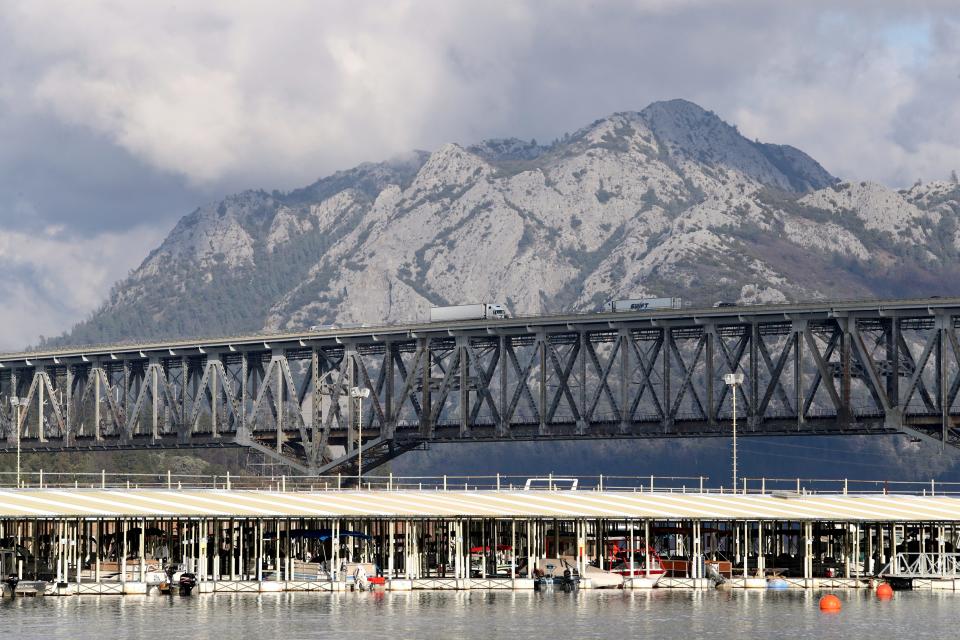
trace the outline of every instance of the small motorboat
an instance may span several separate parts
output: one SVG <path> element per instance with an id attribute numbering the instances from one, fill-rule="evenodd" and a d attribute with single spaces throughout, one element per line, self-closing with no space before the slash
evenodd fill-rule
<path id="1" fill-rule="evenodd" d="M 539 560 L 534 570 L 534 590 L 541 591 L 556 589 L 568 592 L 577 590 L 580 585 L 580 576 L 575 565 L 564 558 L 548 558 Z"/>
<path id="2" fill-rule="evenodd" d="M 158 591 L 162 594 L 173 595 L 176 591 L 182 596 L 190 596 L 197 583 L 197 579 L 195 574 L 190 572 L 182 571 L 178 565 L 172 564 L 167 567 L 165 571 L 161 572 L 152 572 L 147 574 L 148 580 L 148 584 L 152 584 L 157 586 Z M 159 574 L 163 576 L 162 580 L 157 576 L 153 574 Z"/>
<path id="3" fill-rule="evenodd" d="M 611 559 L 611 572 L 617 574 L 630 581 L 630 586 L 642 588 L 653 588 L 667 574 L 658 555 L 653 548 L 634 548 L 632 555 L 629 550 L 616 549 Z M 631 564 L 631 554 L 633 559 Z"/>
<path id="4" fill-rule="evenodd" d="M 624 577 L 620 574 L 614 571 L 605 570 L 593 565 L 588 564 L 585 568 L 582 578 L 590 580 L 590 586 L 595 589 L 614 588 L 618 589 L 624 587 Z"/>

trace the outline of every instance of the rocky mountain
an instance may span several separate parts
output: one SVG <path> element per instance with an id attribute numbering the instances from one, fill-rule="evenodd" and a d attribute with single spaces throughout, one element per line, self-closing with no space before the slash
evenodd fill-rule
<path id="1" fill-rule="evenodd" d="M 900 192 L 878 184 L 841 182 L 803 152 L 791 147 L 750 141 L 717 116 L 687 101 L 675 100 L 603 118 L 546 146 L 519 140 L 492 140 L 466 147 L 455 144 L 382 163 L 360 165 L 290 193 L 247 191 L 198 209 L 181 220 L 164 242 L 125 280 L 117 284 L 102 308 L 50 345 L 301 328 L 328 322 L 400 322 L 427 318 L 430 305 L 488 300 L 506 302 L 515 314 L 595 309 L 611 298 L 669 294 L 697 303 L 725 300 L 751 302 L 839 297 L 915 295 L 960 293 L 957 259 L 960 248 L 960 186 L 952 182 L 919 183 Z"/>

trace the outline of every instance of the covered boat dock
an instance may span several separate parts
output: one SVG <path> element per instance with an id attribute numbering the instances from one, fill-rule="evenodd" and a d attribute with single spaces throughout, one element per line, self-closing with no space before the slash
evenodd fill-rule
<path id="1" fill-rule="evenodd" d="M 922 570 L 921 574 L 908 576 L 916 587 L 960 589 L 956 548 L 960 538 L 960 496 L 927 494 L 770 492 L 722 493 L 706 490 L 608 490 L 451 488 L 287 489 L 286 480 L 267 489 L 43 487 L 0 490 L 0 538 L 5 574 L 13 572 L 22 580 L 46 581 L 60 594 L 151 592 L 171 564 L 196 575 L 199 592 L 308 590 L 329 591 L 359 587 L 359 579 L 389 589 L 527 589 L 548 559 L 563 558 L 589 588 L 603 582 L 589 577 L 617 570 L 616 562 L 631 568 L 619 584 L 627 588 L 641 586 L 711 588 L 720 582 L 732 587 L 765 587 L 772 577 L 798 588 L 868 586 L 875 577 Z"/>

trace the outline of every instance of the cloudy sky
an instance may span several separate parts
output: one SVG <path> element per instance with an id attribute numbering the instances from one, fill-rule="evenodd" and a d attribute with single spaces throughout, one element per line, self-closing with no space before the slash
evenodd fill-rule
<path id="1" fill-rule="evenodd" d="M 835 175 L 902 186 L 919 179 L 941 179 L 960 166 L 960 13 L 953 2 L 802 2 L 664 0 L 605 2 L 403 0 L 167 3 L 163 2 L 0 0 L 0 242 L 1 348 L 16 348 L 64 330 L 95 308 L 113 283 L 137 265 L 181 216 L 199 204 L 243 188 L 292 189 L 334 170 L 418 148 L 504 136 L 549 140 L 612 112 L 640 109 L 653 100 L 684 97 L 714 111 L 752 138 L 795 145 L 810 153 Z"/>

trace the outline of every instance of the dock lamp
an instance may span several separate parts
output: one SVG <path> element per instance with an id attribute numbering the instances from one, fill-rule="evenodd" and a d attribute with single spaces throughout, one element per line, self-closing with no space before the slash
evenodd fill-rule
<path id="1" fill-rule="evenodd" d="M 362 409 L 363 399 L 369 397 L 370 393 L 370 388 L 352 387 L 350 390 L 350 396 L 357 402 L 358 418 L 358 422 L 357 426 L 358 430 L 357 441 L 358 467 L 358 489 L 362 488 L 361 478 L 362 480 Z"/>
<path id="2" fill-rule="evenodd" d="M 732 470 L 733 492 L 737 493 L 737 422 L 736 403 L 738 387 L 744 383 L 744 373 L 738 373 L 724 374 L 724 382 L 731 388 L 732 394 Z"/>
<path id="3" fill-rule="evenodd" d="M 16 442 L 16 485 L 18 489 L 21 485 L 21 440 L 20 435 L 21 413 L 22 408 L 27 406 L 28 398 L 10 397 L 11 404 L 14 408 L 15 414 Z"/>

